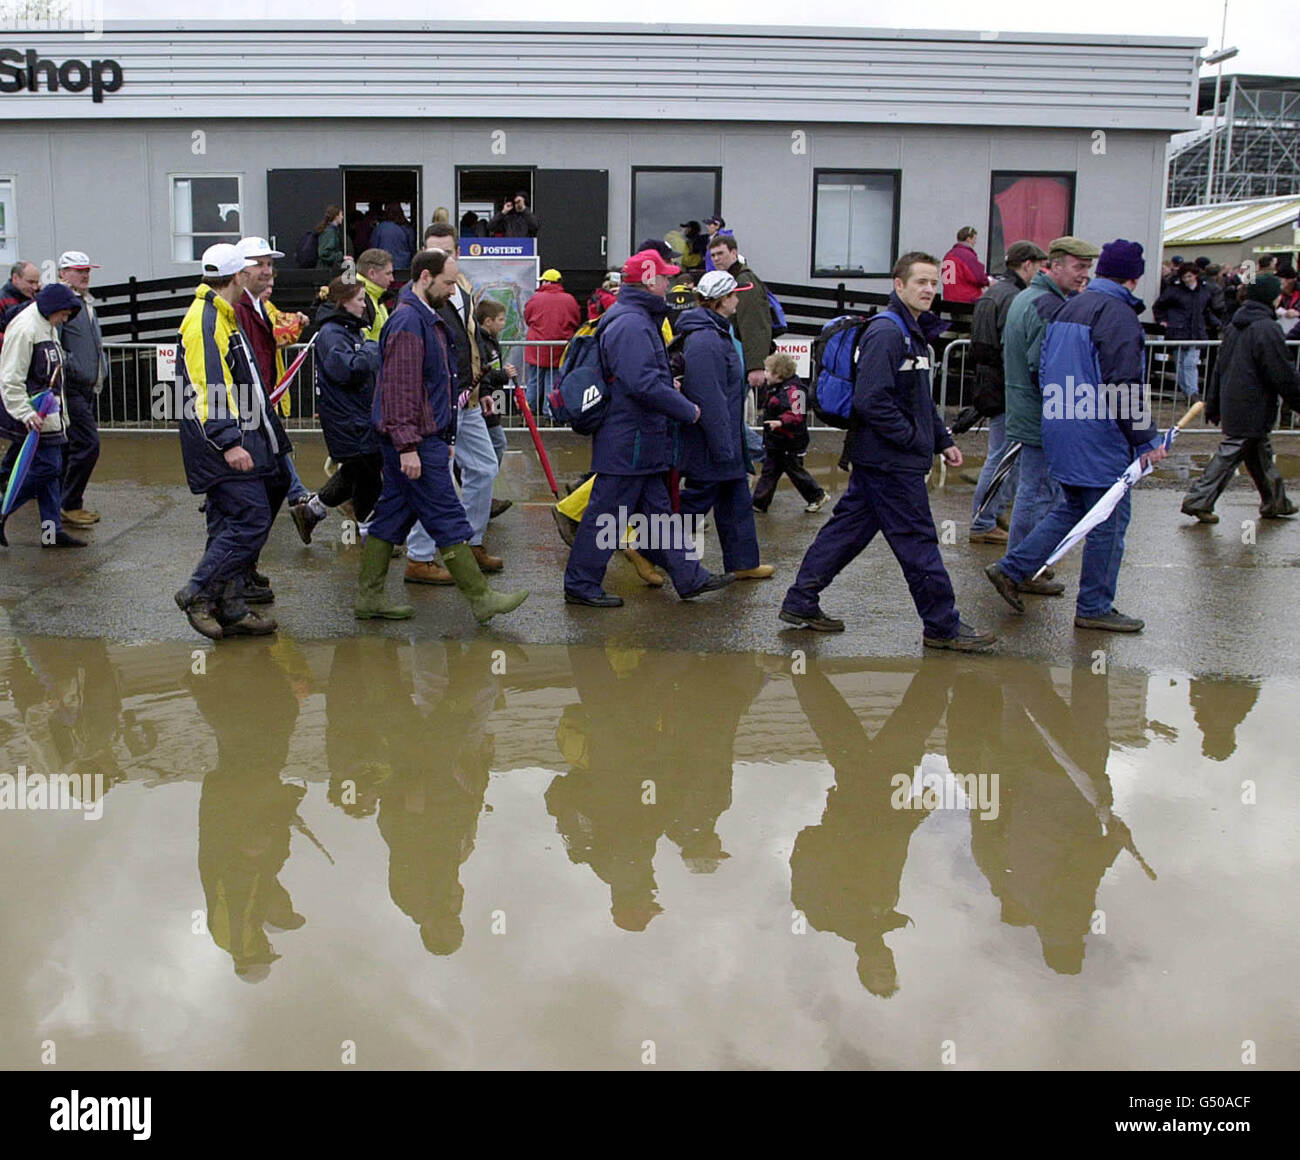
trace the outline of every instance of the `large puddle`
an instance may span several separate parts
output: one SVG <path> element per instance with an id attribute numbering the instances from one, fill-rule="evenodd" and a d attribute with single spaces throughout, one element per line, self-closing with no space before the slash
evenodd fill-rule
<path id="1" fill-rule="evenodd" d="M 1294 909 L 1300 815 L 1294 790 L 1296 683 L 1051 666 L 998 658 L 933 657 L 900 663 L 661 653 L 611 644 L 602 649 L 357 639 L 319 644 L 249 641 L 214 649 L 30 638 L 0 645 L 0 820 L 4 977 L 0 1066 L 35 1069 L 51 1043 L 63 1068 L 333 1068 L 350 1053 L 360 1067 L 731 1067 L 1238 1068 L 1249 1049 L 1263 1068 L 1300 1067 L 1294 975 L 1300 949 Z M 50 774 L 88 775 L 61 809 L 47 808 Z"/>

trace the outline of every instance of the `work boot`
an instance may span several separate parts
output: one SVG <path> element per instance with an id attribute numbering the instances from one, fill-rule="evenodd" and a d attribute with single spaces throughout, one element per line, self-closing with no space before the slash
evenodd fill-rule
<path id="1" fill-rule="evenodd" d="M 958 632 L 954 637 L 939 637 L 923 636 L 923 645 L 927 647 L 963 651 L 979 651 L 996 643 L 997 637 L 991 634 L 982 632 L 970 626 L 963 621 L 959 621 Z"/>
<path id="2" fill-rule="evenodd" d="M 572 547 L 581 522 L 573 520 L 562 513 L 557 506 L 552 506 L 550 510 L 555 521 L 561 539 L 567 546 Z"/>
<path id="3" fill-rule="evenodd" d="M 223 625 L 223 633 L 226 638 L 241 635 L 257 636 L 274 634 L 277 630 L 278 625 L 275 619 L 263 616 L 259 613 L 249 609 L 242 617 Z"/>
<path id="4" fill-rule="evenodd" d="M 362 551 L 357 599 L 354 605 L 354 616 L 359 619 L 406 619 L 414 616 L 413 606 L 393 604 L 388 601 L 385 591 L 387 575 L 392 556 L 392 544 L 369 535 L 365 541 Z"/>
<path id="5" fill-rule="evenodd" d="M 1024 613 L 1024 603 L 1017 592 L 1017 584 L 1001 570 L 996 562 L 983 569 L 986 576 L 1006 602 L 1018 613 Z"/>
<path id="6" fill-rule="evenodd" d="M 498 499 L 494 498 L 491 502 L 489 520 L 494 519 L 501 515 L 513 505 L 513 501 L 508 499 Z"/>
<path id="7" fill-rule="evenodd" d="M 67 548 L 83 548 L 89 546 L 89 541 L 78 536 L 73 535 L 60 528 L 56 533 L 55 538 L 51 543 L 42 542 L 42 547 Z"/>
<path id="8" fill-rule="evenodd" d="M 1008 542 L 1009 537 L 1007 532 L 995 524 L 992 528 L 986 530 L 974 531 L 969 532 L 969 543 L 984 543 L 1004 545 Z"/>
<path id="9" fill-rule="evenodd" d="M 773 565 L 761 564 L 753 568 L 736 570 L 733 574 L 736 580 L 750 580 L 771 578 L 776 570 Z"/>
<path id="10" fill-rule="evenodd" d="M 174 600 L 193 628 L 202 635 L 213 640 L 221 640 L 223 636 L 223 628 L 216 615 L 213 601 L 191 585 L 188 585 L 174 594 Z"/>
<path id="11" fill-rule="evenodd" d="M 623 549 L 623 554 L 636 571 L 639 577 L 646 585 L 654 587 L 662 587 L 664 583 L 664 578 L 640 552 L 632 548 Z"/>
<path id="12" fill-rule="evenodd" d="M 622 607 L 624 603 L 621 597 L 603 592 L 599 597 L 583 597 L 566 589 L 564 593 L 565 603 L 570 604 L 601 608 L 609 608 Z"/>
<path id="13" fill-rule="evenodd" d="M 408 559 L 403 579 L 408 583 L 449 586 L 454 585 L 455 581 L 451 574 L 435 560 L 426 562 L 412 560 Z"/>
<path id="14" fill-rule="evenodd" d="M 512 611 L 522 604 L 529 594 L 526 589 L 507 593 L 498 592 L 490 588 L 480 568 L 474 552 L 469 544 L 462 543 L 442 548 L 442 553 L 444 564 L 453 577 L 457 587 L 468 600 L 476 620 L 482 625 L 496 615 Z"/>
<path id="15" fill-rule="evenodd" d="M 504 566 L 502 558 L 490 555 L 481 545 L 472 545 L 471 550 L 480 570 L 486 573 L 493 573 L 502 571 Z"/>
<path id="16" fill-rule="evenodd" d="M 1261 507 L 1260 512 L 1261 517 L 1267 519 L 1277 519 L 1295 515 L 1299 509 L 1295 504 L 1288 499 L 1284 499 L 1278 504 Z"/>
<path id="17" fill-rule="evenodd" d="M 304 544 L 311 544 L 312 530 L 326 518 L 327 512 L 319 515 L 312 507 L 310 502 L 318 497 L 313 495 L 297 503 L 290 505 L 289 511 L 298 533 Z"/>
<path id="18" fill-rule="evenodd" d="M 259 582 L 255 577 L 261 574 L 251 571 L 245 574 L 243 594 L 246 603 L 261 605 L 272 603 L 275 599 L 273 591 L 263 576 L 263 582 Z"/>
<path id="19" fill-rule="evenodd" d="M 707 581 L 699 587 L 689 593 L 679 593 L 679 598 L 684 601 L 693 599 L 698 596 L 722 589 L 730 585 L 735 579 L 735 575 L 732 573 L 712 574 Z"/>
<path id="20" fill-rule="evenodd" d="M 1016 586 L 1018 592 L 1028 594 L 1053 597 L 1061 596 L 1064 592 L 1064 583 L 1049 580 L 1045 578 L 1030 578 L 1020 582 Z"/>
<path id="21" fill-rule="evenodd" d="M 1142 631 L 1145 623 L 1140 619 L 1126 616 L 1112 608 L 1108 613 L 1097 617 L 1084 617 L 1076 615 L 1074 622 L 1076 627 L 1123 633 L 1137 633 Z"/>
<path id="22" fill-rule="evenodd" d="M 823 632 L 843 632 L 845 628 L 845 621 L 827 616 L 819 608 L 814 612 L 805 614 L 783 607 L 778 615 L 781 620 L 798 628 L 805 628 Z"/>
<path id="23" fill-rule="evenodd" d="M 1180 513 L 1196 519 L 1201 523 L 1212 524 L 1219 522 L 1219 516 L 1211 510 L 1201 510 L 1189 508 L 1185 502 L 1180 507 Z"/>
<path id="24" fill-rule="evenodd" d="M 61 511 L 62 521 L 74 527 L 91 527 L 100 519 L 98 515 L 82 509 L 73 509 Z"/>

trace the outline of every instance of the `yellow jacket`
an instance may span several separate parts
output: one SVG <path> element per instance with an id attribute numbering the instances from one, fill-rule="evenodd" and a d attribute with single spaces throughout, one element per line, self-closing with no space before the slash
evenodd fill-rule
<path id="1" fill-rule="evenodd" d="M 383 292 L 378 285 L 374 283 L 364 276 L 358 274 L 358 279 L 362 284 L 374 310 L 374 322 L 364 333 L 367 338 L 378 341 L 382 328 L 388 317 L 388 309 L 379 301 Z"/>

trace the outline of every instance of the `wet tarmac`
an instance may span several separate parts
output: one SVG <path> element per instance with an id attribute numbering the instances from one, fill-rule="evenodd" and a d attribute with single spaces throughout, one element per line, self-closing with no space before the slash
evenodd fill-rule
<path id="1" fill-rule="evenodd" d="M 66 1068 L 335 1068 L 347 1047 L 361 1068 L 645 1067 L 808 1068 L 1241 1068 L 1247 1040 L 1261 1069 L 1300 1067 L 1295 889 L 1300 811 L 1289 744 L 1300 686 L 1294 654 L 1300 526 L 1261 523 L 1254 544 L 1241 542 L 1254 493 L 1234 484 L 1217 527 L 1179 526 L 1176 490 L 1144 487 L 1136 501 L 1120 607 L 1148 618 L 1147 633 L 1127 640 L 1073 632 L 1068 601 L 1044 601 L 1015 619 L 978 574 L 997 549 L 964 543 L 970 488 L 956 483 L 935 492 L 936 517 L 961 529 L 945 550 L 966 617 L 1005 633 L 998 656 L 921 655 L 918 626 L 892 559 L 880 544 L 825 599 L 853 622 L 839 638 L 779 632 L 780 578 L 684 605 L 613 563 L 609 587 L 630 598 L 616 613 L 565 608 L 557 584 L 564 557 L 529 457 L 506 459 L 517 506 L 494 524 L 488 545 L 507 556 L 506 580 L 536 585 L 524 614 L 479 631 L 453 590 L 414 589 L 415 621 L 359 629 L 348 614 L 357 550 L 329 537 L 307 549 L 282 520 L 263 559 L 279 593 L 280 638 L 213 645 L 193 635 L 170 601 L 201 547 L 201 523 L 174 470 L 174 440 L 110 438 L 90 499 L 105 517 L 88 552 L 42 552 L 23 512 L 11 525 L 0 591 L 0 838 L 7 855 L 0 896 L 7 1002 L 0 1006 L 0 1065 L 34 1069 L 51 1040 Z M 784 486 L 759 535 L 786 578 L 819 524 Z M 58 809 L 46 808 L 53 775 L 84 777 Z"/>

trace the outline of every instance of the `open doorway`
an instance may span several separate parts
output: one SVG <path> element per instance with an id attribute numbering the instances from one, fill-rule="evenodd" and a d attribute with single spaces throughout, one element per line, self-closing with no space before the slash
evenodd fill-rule
<path id="1" fill-rule="evenodd" d="M 487 237 L 487 225 L 495 215 L 502 210 L 504 203 L 519 193 L 524 194 L 531 209 L 533 202 L 533 169 L 456 167 L 457 199 L 455 222 L 459 233 L 465 237 Z"/>
<path id="2" fill-rule="evenodd" d="M 369 248 L 370 237 L 378 223 L 391 215 L 398 208 L 414 239 L 414 250 L 418 251 L 423 228 L 421 201 L 421 167 L 384 168 L 344 166 L 343 174 L 346 251 L 354 256 Z"/>

